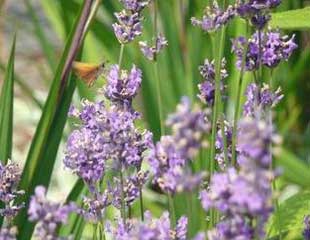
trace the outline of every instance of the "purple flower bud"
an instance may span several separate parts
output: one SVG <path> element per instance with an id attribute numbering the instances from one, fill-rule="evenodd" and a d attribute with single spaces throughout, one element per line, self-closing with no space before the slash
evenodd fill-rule
<path id="1" fill-rule="evenodd" d="M 200 21 L 199 19 L 193 17 L 192 16 L 191 21 L 194 26 L 198 26 L 202 28 L 202 30 L 206 31 L 207 32 L 211 32 L 215 31 L 221 27 L 229 22 L 236 14 L 235 8 L 229 5 L 225 12 L 223 10 L 219 8 L 217 1 L 213 1 L 212 7 L 206 7 L 205 13 Z"/>
<path id="2" fill-rule="evenodd" d="M 125 44 L 132 41 L 138 36 L 142 35 L 142 29 L 141 18 L 139 15 L 139 13 L 135 13 L 131 14 L 124 10 L 118 13 L 114 13 L 119 23 L 115 23 L 111 26 L 113 26 L 114 32 L 117 38 L 120 43 Z"/>
<path id="3" fill-rule="evenodd" d="M 205 81 L 198 85 L 198 86 L 200 93 L 197 95 L 200 100 L 204 103 L 208 104 L 209 105 L 213 105 L 215 94 L 215 71 L 214 60 L 210 62 L 208 59 L 205 59 L 204 64 L 198 67 L 201 75 Z M 222 82 L 227 76 L 228 78 L 228 74 L 225 68 L 226 65 L 226 61 L 223 57 L 221 64 L 221 78 Z M 224 85 L 221 81 L 221 90 L 223 93 L 224 89 Z"/>
<path id="4" fill-rule="evenodd" d="M 16 240 L 17 238 L 17 229 L 14 225 L 13 227 L 2 227 L 0 231 L 0 240 Z"/>
<path id="5" fill-rule="evenodd" d="M 141 50 L 144 56 L 151 61 L 153 61 L 154 60 L 156 55 L 160 53 L 161 50 L 168 45 L 168 43 L 165 37 L 160 35 L 156 37 L 156 44 L 153 46 L 149 46 L 147 43 L 147 42 L 140 41 L 139 44 Z"/>
<path id="6" fill-rule="evenodd" d="M 305 226 L 302 234 L 304 238 L 304 240 L 310 240 L 310 217 L 308 214 L 306 217 L 305 215 L 304 222 L 304 226 Z"/>
<path id="7" fill-rule="evenodd" d="M 260 62 L 267 67 L 272 68 L 276 67 L 279 63 L 283 60 L 287 61 L 297 47 L 296 43 L 294 43 L 294 34 L 289 40 L 287 36 L 281 36 L 278 31 L 270 31 L 261 34 L 261 51 L 262 55 L 260 57 L 258 32 L 254 33 L 252 37 L 248 41 L 244 37 L 240 37 L 234 40 L 233 41 L 232 51 L 236 54 L 237 58 L 237 62 L 236 64 L 239 69 L 241 69 L 244 52 L 247 48 L 245 63 L 245 71 L 254 71 L 258 69 Z"/>
<path id="8" fill-rule="evenodd" d="M 123 105 L 131 105 L 132 100 L 136 95 L 141 85 L 142 79 L 142 72 L 134 64 L 130 72 L 126 70 L 120 70 L 118 65 L 113 65 L 111 68 L 107 77 L 107 84 L 105 88 L 104 87 L 104 92 L 106 97 L 113 102 L 117 102 Z"/>
<path id="9" fill-rule="evenodd" d="M 40 239 L 57 239 L 56 233 L 56 229 L 58 224 L 63 224 L 67 222 L 68 216 L 71 212 L 78 210 L 74 204 L 65 205 L 61 205 L 57 203 L 53 203 L 47 200 L 45 194 L 46 196 L 46 189 L 42 186 L 37 186 L 35 189 L 35 194 L 31 198 L 28 211 L 29 219 L 30 221 L 37 222 L 37 227 L 34 235 Z"/>
<path id="10" fill-rule="evenodd" d="M 150 0 L 120 0 L 120 1 L 124 6 L 125 9 L 129 10 L 133 13 L 137 12 L 138 13 L 140 12 L 149 4 Z"/>

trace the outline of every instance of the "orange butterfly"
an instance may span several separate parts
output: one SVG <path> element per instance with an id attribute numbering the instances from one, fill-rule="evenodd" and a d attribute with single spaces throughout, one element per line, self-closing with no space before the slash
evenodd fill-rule
<path id="1" fill-rule="evenodd" d="M 88 86 L 89 87 L 91 87 L 97 79 L 103 72 L 105 68 L 105 63 L 97 64 L 86 63 L 74 61 L 72 66 L 73 70 L 78 77 L 85 82 Z"/>

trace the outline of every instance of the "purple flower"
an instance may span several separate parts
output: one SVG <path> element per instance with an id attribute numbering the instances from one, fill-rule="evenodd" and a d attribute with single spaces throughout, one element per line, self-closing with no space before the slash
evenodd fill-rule
<path id="1" fill-rule="evenodd" d="M 200 66 L 199 65 L 199 69 L 200 73 L 204 80 L 205 81 L 198 85 L 199 91 L 198 97 L 202 102 L 207 104 L 209 105 L 213 105 L 214 100 L 215 96 L 215 72 L 214 59 L 213 61 L 209 61 L 209 59 L 205 59 L 204 64 Z M 221 70 L 220 75 L 221 73 L 221 80 L 222 82 L 228 76 L 227 72 L 225 68 L 226 64 L 226 61 L 223 57 L 221 64 Z M 220 87 L 222 92 L 224 91 L 224 85 L 221 81 L 221 85 Z"/>
<path id="2" fill-rule="evenodd" d="M 46 196 L 46 189 L 42 186 L 37 186 L 35 189 L 35 194 L 31 198 L 28 211 L 29 219 L 30 221 L 37 222 L 37 227 L 34 235 L 40 239 L 57 239 L 56 232 L 57 225 L 62 223 L 63 224 L 67 222 L 68 216 L 70 213 L 76 211 L 76 206 L 73 204 L 65 205 L 61 205 L 57 203 L 53 203 L 47 200 L 45 194 Z"/>
<path id="3" fill-rule="evenodd" d="M 305 240 L 310 240 L 310 217 L 308 214 L 306 217 L 305 215 L 304 222 L 304 226 L 305 226 L 302 234 L 304 239 Z"/>
<path id="4" fill-rule="evenodd" d="M 141 50 L 144 56 L 151 61 L 155 60 L 155 56 L 160 53 L 161 50 L 168 45 L 168 43 L 165 37 L 161 35 L 159 35 L 158 37 L 157 35 L 156 41 L 154 46 L 150 46 L 144 41 L 140 41 L 139 44 Z"/>
<path id="5" fill-rule="evenodd" d="M 258 32 L 254 33 L 252 37 L 248 41 L 244 37 L 240 37 L 234 40 L 233 39 L 233 44 L 232 51 L 236 54 L 237 58 L 237 67 L 241 70 L 243 55 L 246 50 L 245 69 L 247 71 L 253 71 L 258 69 L 260 62 L 267 67 L 272 68 L 276 67 L 282 60 L 287 60 L 291 56 L 293 52 L 297 47 L 296 43 L 294 43 L 294 35 L 290 38 L 287 36 L 281 36 L 278 31 L 270 31 L 261 34 L 261 51 L 262 55 L 260 57 L 259 45 L 259 41 Z"/>
<path id="6" fill-rule="evenodd" d="M 240 165 L 245 165 L 243 166 L 255 168 L 257 166 L 268 169 L 271 161 L 271 155 L 269 147 L 271 143 L 279 143 L 280 139 L 274 132 L 271 126 L 270 126 L 264 121 L 257 120 L 252 118 L 245 118 L 240 121 L 239 125 L 239 129 L 237 139 L 237 149 L 240 154 L 239 155 L 240 158 L 238 160 Z"/>
<path id="7" fill-rule="evenodd" d="M 105 96 L 113 102 L 121 103 L 119 104 L 124 105 L 131 105 L 132 100 L 136 95 L 141 85 L 142 79 L 142 71 L 134 65 L 133 66 L 130 72 L 124 70 L 120 70 L 118 65 L 113 65 L 111 68 L 107 77 L 107 84 L 104 89 Z"/>
<path id="8" fill-rule="evenodd" d="M 160 140 L 150 154 L 149 161 L 152 171 L 154 174 L 154 182 L 156 182 L 162 190 L 173 194 L 177 192 L 190 191 L 199 185 L 205 176 L 204 173 L 193 174 L 186 166 L 189 160 L 194 158 L 200 148 L 204 146 L 203 135 L 209 131 L 210 127 L 206 117 L 206 113 L 197 108 L 192 109 L 189 101 L 187 98 L 183 98 L 180 104 L 178 105 L 176 113 L 170 115 L 167 120 L 167 126 L 171 127 L 172 131 L 171 136 L 162 136 Z"/>
<path id="9" fill-rule="evenodd" d="M 234 168 L 228 168 L 224 173 L 215 173 L 211 178 L 209 188 L 200 193 L 200 197 L 203 208 L 207 211 L 214 207 L 223 214 L 223 218 L 209 234 L 209 239 L 225 239 L 252 239 L 256 233 L 261 239 L 264 239 L 265 233 L 264 228 L 273 209 L 272 204 L 272 195 L 271 182 L 275 177 L 275 172 L 270 170 L 271 156 L 270 145 L 277 138 L 273 132 L 271 126 L 268 126 L 265 122 L 250 118 L 245 118 L 240 121 L 237 142 L 239 172 Z"/>
<path id="10" fill-rule="evenodd" d="M 146 211 L 144 214 L 145 221 L 143 222 L 136 219 L 129 219 L 124 225 L 124 221 L 119 221 L 116 227 L 109 225 L 107 227 L 108 231 L 111 236 L 111 239 L 120 240 L 176 240 L 180 240 L 191 239 L 187 237 L 187 219 L 184 215 L 177 221 L 176 228 L 172 228 L 168 212 L 164 212 L 159 219 L 154 218 L 150 212 Z M 200 233 L 192 240 L 204 240 L 204 233 Z"/>
<path id="11" fill-rule="evenodd" d="M 2 227 L 0 230 L 0 240 L 16 240 L 17 238 L 17 229 L 14 225 L 13 227 Z"/>
<path id="12" fill-rule="evenodd" d="M 108 190 L 105 190 L 103 194 L 99 193 L 98 191 L 94 191 L 90 197 L 84 197 L 83 200 L 83 207 L 77 211 L 79 212 L 79 213 L 83 215 L 86 220 L 96 223 L 102 220 L 105 211 L 107 207 L 111 205 L 111 198 L 110 194 Z"/>
<path id="13" fill-rule="evenodd" d="M 165 124 L 172 129 L 172 133 L 174 144 L 177 150 L 181 155 L 182 158 L 186 159 L 190 159 L 194 157 L 198 151 L 200 147 L 207 145 L 203 140 L 203 135 L 209 132 L 210 128 L 210 125 L 207 118 L 207 113 L 196 106 L 192 107 L 189 98 L 183 97 L 180 102 L 177 106 L 175 113 L 169 115 Z"/>
<path id="14" fill-rule="evenodd" d="M 24 207 L 24 204 L 16 205 L 13 204 L 13 203 L 17 196 L 24 194 L 24 191 L 18 191 L 17 189 L 20 179 L 21 175 L 21 171 L 19 167 L 16 163 L 10 161 L 5 165 L 3 165 L 0 161 L 0 201 L 4 203 L 4 208 L 0 210 L 0 216 L 3 216 L 8 218 L 12 218 L 16 216 L 20 209 Z"/>
<path id="15" fill-rule="evenodd" d="M 149 4 L 150 0 L 120 0 L 120 2 L 125 6 L 123 7 L 127 10 L 129 10 L 133 13 L 138 13 L 140 12 Z"/>
<path id="16" fill-rule="evenodd" d="M 244 18 L 249 19 L 254 26 L 259 29 L 260 29 L 264 28 L 270 19 L 270 10 L 280 5 L 281 1 L 282 0 L 249 0 L 245 1 L 238 1 L 236 5 L 237 12 L 240 17 Z"/>
<path id="17" fill-rule="evenodd" d="M 243 114 L 245 116 L 253 117 L 259 113 L 260 114 L 264 113 L 266 110 L 276 106 L 281 100 L 283 98 L 283 94 L 282 93 L 281 88 L 279 88 L 274 92 L 271 91 L 269 85 L 263 83 L 263 87 L 259 89 L 255 83 L 251 83 L 247 88 L 245 95 L 246 95 L 246 101 L 244 105 Z"/>
<path id="18" fill-rule="evenodd" d="M 217 1 L 213 1 L 212 7 L 206 7 L 205 13 L 200 21 L 199 19 L 193 17 L 192 16 L 191 21 L 194 26 L 198 26 L 202 28 L 202 30 L 206 31 L 207 32 L 211 32 L 215 31 L 221 27 L 222 26 L 226 24 L 235 16 L 236 12 L 234 7 L 230 6 L 229 5 L 225 12 L 223 10 L 219 8 Z"/>
<path id="19" fill-rule="evenodd" d="M 109 151 L 109 145 L 100 133 L 96 133 L 96 132 L 90 129 L 84 127 L 78 130 L 74 130 L 70 135 L 68 139 L 67 144 L 65 155 L 64 163 L 66 167 L 71 169 L 89 185 L 93 185 L 103 177 L 105 168 L 105 162 L 107 158 L 107 154 Z"/>
<path id="20" fill-rule="evenodd" d="M 129 13 L 124 10 L 118 13 L 114 13 L 119 23 L 115 23 L 111 26 L 113 26 L 114 32 L 117 38 L 120 43 L 125 44 L 132 41 L 138 36 L 142 35 L 142 27 L 141 18 L 139 14 L 140 13 L 134 12 L 136 13 Z"/>
<path id="21" fill-rule="evenodd" d="M 216 138 L 215 147 L 218 152 L 217 152 L 215 157 L 219 165 L 223 170 L 227 167 L 226 164 L 225 159 L 225 155 L 224 151 L 225 151 L 224 145 L 224 141 L 221 127 L 220 125 L 219 127 Z M 230 162 L 232 154 L 232 128 L 231 124 L 227 121 L 224 121 L 224 135 L 226 139 L 227 148 L 228 162 Z"/>

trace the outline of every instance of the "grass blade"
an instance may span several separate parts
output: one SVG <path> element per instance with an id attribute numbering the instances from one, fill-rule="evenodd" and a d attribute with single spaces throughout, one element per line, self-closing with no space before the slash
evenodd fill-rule
<path id="1" fill-rule="evenodd" d="M 72 63 L 82 42 L 84 29 L 93 1 L 91 0 L 86 0 L 83 5 L 68 39 L 50 91 L 43 112 L 30 148 L 25 167 L 23 171 L 20 188 L 25 190 L 27 194 L 20 200 L 25 202 L 26 206 L 17 217 L 16 221 L 19 231 L 19 239 L 30 239 L 35 225 L 27 221 L 27 214 L 26 210 L 29 203 L 30 197 L 33 193 L 35 186 L 40 185 L 48 187 L 56 156 L 56 155 L 67 116 L 67 113 L 76 84 L 75 79 L 71 79 L 68 85 L 68 79 L 71 69 Z"/>
<path id="2" fill-rule="evenodd" d="M 0 140 L 1 144 L 0 151 L 0 160 L 4 165 L 11 157 L 12 152 L 13 128 L 13 108 L 14 86 L 14 68 L 15 50 L 16 36 L 14 36 L 13 42 L 7 68 L 5 74 L 4 78 L 4 82 L 1 93 L 0 98 Z M 0 228 L 3 222 L 3 218 L 1 215 L 0 220 Z M 1 209 L 3 204 L 1 201 L 0 205 Z"/>
<path id="3" fill-rule="evenodd" d="M 12 142 L 13 120 L 13 108 L 14 86 L 14 67 L 15 49 L 16 37 L 14 37 L 10 55 L 7 68 L 5 73 L 4 82 L 1 93 L 0 100 L 0 140 L 1 144 L 0 153 L 0 162 L 1 160 L 5 165 L 10 157 L 11 159 L 12 149 Z"/>

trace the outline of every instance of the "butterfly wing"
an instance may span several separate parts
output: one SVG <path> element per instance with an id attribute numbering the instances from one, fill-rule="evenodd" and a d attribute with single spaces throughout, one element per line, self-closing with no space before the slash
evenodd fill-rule
<path id="1" fill-rule="evenodd" d="M 73 70 L 77 76 L 85 82 L 88 86 L 92 86 L 94 82 L 98 77 L 99 69 L 100 69 L 100 65 L 96 64 L 92 64 L 79 62 L 74 61 L 72 66 Z"/>

